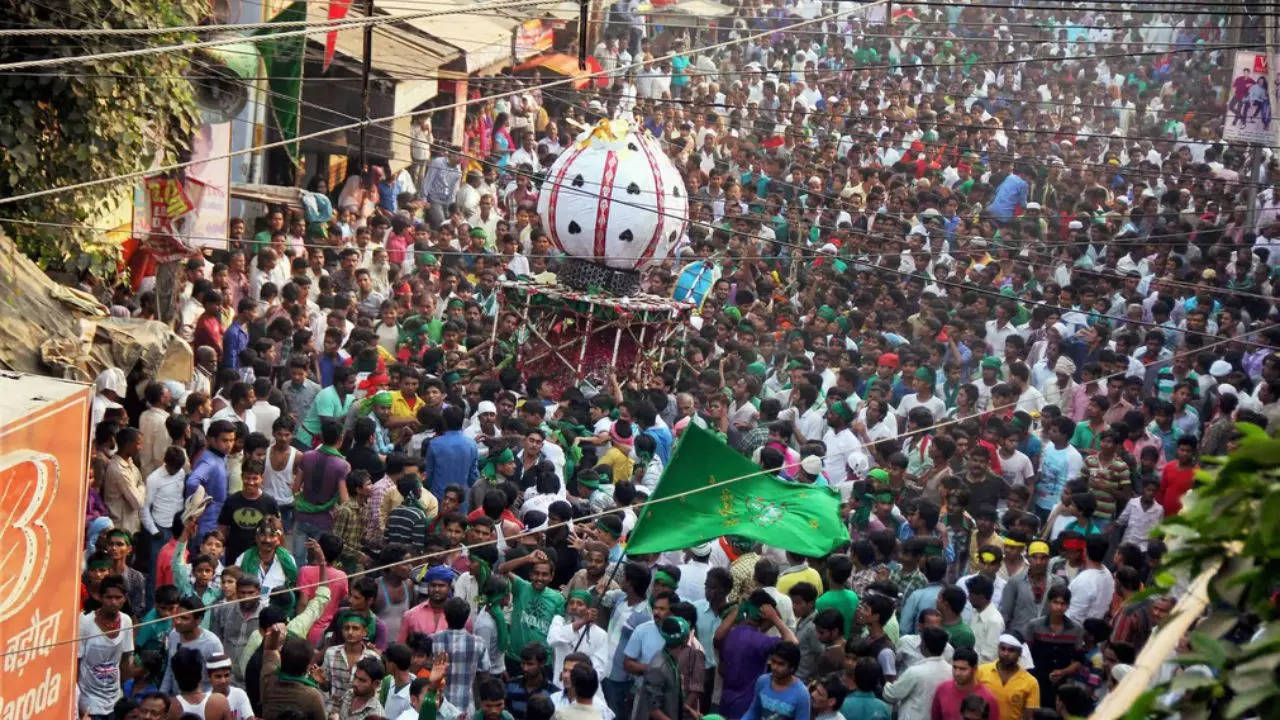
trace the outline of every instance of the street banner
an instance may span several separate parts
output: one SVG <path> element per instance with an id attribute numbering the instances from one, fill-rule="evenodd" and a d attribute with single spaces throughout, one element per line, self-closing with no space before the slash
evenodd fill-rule
<path id="1" fill-rule="evenodd" d="M 1273 95 L 1274 79 L 1271 55 L 1249 51 L 1237 51 L 1229 92 L 1223 139 L 1229 142 L 1241 142 L 1273 145 L 1275 140 L 1275 132 L 1272 126 L 1272 105 L 1270 99 Z"/>

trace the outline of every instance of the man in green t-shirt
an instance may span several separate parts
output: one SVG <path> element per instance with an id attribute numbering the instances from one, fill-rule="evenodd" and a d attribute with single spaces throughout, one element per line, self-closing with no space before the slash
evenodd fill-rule
<path id="1" fill-rule="evenodd" d="M 954 585 L 947 585 L 939 592 L 936 605 L 937 609 L 942 616 L 942 629 L 948 633 L 950 645 L 954 648 L 973 648 L 975 644 L 975 637 L 973 632 L 967 624 L 962 620 L 961 615 L 967 601 L 967 596 L 964 590 Z"/>
<path id="2" fill-rule="evenodd" d="M 828 579 L 826 585 L 830 589 L 820 595 L 816 600 L 814 614 L 826 609 L 834 609 L 840 612 L 844 620 L 844 632 L 846 639 L 852 635 L 855 617 L 859 603 L 859 597 L 856 592 L 846 587 L 853 570 L 853 563 L 847 555 L 832 555 L 827 561 L 827 573 Z"/>
<path id="3" fill-rule="evenodd" d="M 514 661 L 520 661 L 520 650 L 533 641 L 545 644 L 553 617 L 564 613 L 566 601 L 561 593 L 548 587 L 555 574 L 554 562 L 541 550 L 536 550 L 529 554 L 499 565 L 499 571 L 507 575 L 511 583 L 512 608 L 506 655 Z M 531 565 L 528 582 L 512 572 L 517 568 Z"/>
<path id="4" fill-rule="evenodd" d="M 282 211 L 278 210 L 273 210 L 268 216 L 268 223 L 267 228 L 256 233 L 249 248 L 251 255 L 255 255 L 264 247 L 268 246 L 274 233 L 281 232 L 285 232 L 285 217 Z"/>

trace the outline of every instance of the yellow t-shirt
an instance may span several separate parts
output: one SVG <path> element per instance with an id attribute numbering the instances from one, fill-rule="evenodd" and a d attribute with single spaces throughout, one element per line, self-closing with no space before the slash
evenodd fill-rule
<path id="1" fill-rule="evenodd" d="M 778 578 L 776 585 L 777 590 L 784 595 L 788 593 L 790 589 L 800 582 L 806 582 L 813 586 L 819 595 L 824 592 L 824 585 L 820 574 L 814 568 L 808 567 L 799 571 L 782 573 Z"/>
<path id="2" fill-rule="evenodd" d="M 1022 668 L 1011 678 L 1007 684 L 1003 683 L 996 667 L 996 662 L 978 665 L 976 679 L 994 696 L 999 707 L 999 717 L 1004 718 L 1023 718 L 1026 710 L 1040 708 L 1038 681 L 1028 672 Z"/>
<path id="3" fill-rule="evenodd" d="M 392 401 L 391 408 L 391 418 L 415 419 L 417 410 L 423 406 L 424 402 L 421 398 L 415 398 L 415 401 L 411 409 L 401 391 L 397 390 L 390 393 Z"/>
<path id="4" fill-rule="evenodd" d="M 596 465 L 604 465 L 609 466 L 613 484 L 625 481 L 630 481 L 634 468 L 634 463 L 627 454 L 621 451 L 615 446 L 611 446 L 598 461 Z"/>

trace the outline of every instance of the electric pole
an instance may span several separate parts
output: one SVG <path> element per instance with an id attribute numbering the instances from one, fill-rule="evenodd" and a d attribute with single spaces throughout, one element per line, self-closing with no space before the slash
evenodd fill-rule
<path id="1" fill-rule="evenodd" d="M 365 172 L 367 165 L 367 126 L 370 116 L 370 79 L 372 60 L 373 32 L 374 0 L 365 0 L 364 12 L 368 20 L 363 29 L 363 54 L 361 99 L 362 105 L 361 125 L 359 129 L 359 153 L 360 173 Z"/>

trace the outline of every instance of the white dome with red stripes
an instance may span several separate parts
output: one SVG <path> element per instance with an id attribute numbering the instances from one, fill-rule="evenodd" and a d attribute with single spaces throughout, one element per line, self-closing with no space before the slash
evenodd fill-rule
<path id="1" fill-rule="evenodd" d="M 624 121 L 604 121 L 581 134 L 553 163 L 542 185 L 538 202 L 539 216 L 554 245 L 569 256 L 623 270 L 636 270 L 666 258 L 684 233 L 688 207 L 687 191 L 680 175 L 655 138 Z"/>

